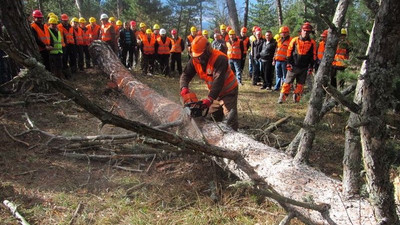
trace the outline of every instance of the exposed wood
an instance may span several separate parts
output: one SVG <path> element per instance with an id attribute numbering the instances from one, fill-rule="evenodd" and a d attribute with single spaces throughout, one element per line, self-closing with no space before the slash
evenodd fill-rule
<path id="1" fill-rule="evenodd" d="M 358 115 L 361 108 L 361 107 L 352 101 L 349 100 L 344 97 L 337 89 L 332 86 L 328 84 L 329 85 L 323 86 L 324 90 L 341 104 L 346 107 L 352 112 Z"/>
<path id="2" fill-rule="evenodd" d="M 290 221 L 295 217 L 294 213 L 290 212 L 289 213 L 289 214 L 284 217 L 279 224 L 280 225 L 290 225 Z"/>
<path id="3" fill-rule="evenodd" d="M 20 224 L 25 225 L 29 225 L 29 224 L 25 219 L 17 210 L 17 206 L 13 203 L 7 200 L 4 200 L 3 203 L 7 208 L 9 208 L 13 216 L 18 220 Z"/>
<path id="4" fill-rule="evenodd" d="M 130 168 L 128 167 L 117 166 L 113 166 L 113 168 L 114 168 L 127 171 L 132 172 L 144 172 L 143 170 Z"/>

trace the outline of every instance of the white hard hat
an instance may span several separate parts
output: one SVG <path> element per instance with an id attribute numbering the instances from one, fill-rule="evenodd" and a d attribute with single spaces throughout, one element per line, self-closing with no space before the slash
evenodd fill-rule
<path id="1" fill-rule="evenodd" d="M 107 14 L 101 14 L 100 20 L 101 18 L 101 20 L 104 19 L 108 19 L 109 18 Z"/>
<path id="2" fill-rule="evenodd" d="M 162 35 L 166 34 L 166 30 L 162 28 L 161 30 L 160 28 L 160 34 Z"/>

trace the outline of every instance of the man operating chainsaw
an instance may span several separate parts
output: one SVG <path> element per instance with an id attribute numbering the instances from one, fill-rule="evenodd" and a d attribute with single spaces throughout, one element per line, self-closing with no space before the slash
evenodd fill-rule
<path id="1" fill-rule="evenodd" d="M 208 113 L 214 117 L 216 121 L 222 121 L 225 114 L 227 125 L 234 130 L 238 130 L 238 114 L 237 110 L 238 88 L 237 80 L 229 65 L 227 56 L 219 51 L 212 48 L 207 39 L 202 36 L 197 36 L 191 43 L 192 56 L 185 68 L 180 78 L 181 95 L 185 104 L 192 102 L 197 98 L 189 89 L 189 83 L 197 73 L 200 78 L 205 81 L 209 91 L 207 98 L 199 101 L 202 109 L 207 110 L 209 109 Z"/>

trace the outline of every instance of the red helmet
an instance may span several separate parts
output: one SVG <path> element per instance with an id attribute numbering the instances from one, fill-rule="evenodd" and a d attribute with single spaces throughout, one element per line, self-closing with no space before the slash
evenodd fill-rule
<path id="1" fill-rule="evenodd" d="M 327 37 L 328 33 L 328 30 L 324 30 L 322 34 L 321 33 L 321 37 Z"/>
<path id="2" fill-rule="evenodd" d="M 255 32 L 258 27 L 259 26 L 253 26 L 252 31 L 253 32 Z"/>
<path id="3" fill-rule="evenodd" d="M 136 22 L 132 20 L 131 22 L 130 20 L 130 26 L 135 27 L 136 26 Z"/>
<path id="4" fill-rule="evenodd" d="M 303 24 L 301 28 L 302 30 L 307 31 L 312 31 L 313 27 L 312 26 L 309 22 L 307 22 Z"/>
<path id="5" fill-rule="evenodd" d="M 255 30 L 255 32 L 261 32 L 262 31 L 260 27 L 257 27 Z"/>
<path id="6" fill-rule="evenodd" d="M 172 29 L 174 30 L 171 30 L 171 35 L 176 35 L 177 34 L 177 30 L 176 29 Z"/>
<path id="7" fill-rule="evenodd" d="M 228 32 L 233 29 L 229 26 L 227 26 L 226 31 L 227 32 Z"/>
<path id="8" fill-rule="evenodd" d="M 69 18 L 67 14 L 62 14 L 61 16 L 61 20 L 64 21 L 68 21 L 69 19 Z"/>
<path id="9" fill-rule="evenodd" d="M 245 27 L 244 26 L 241 30 L 242 33 L 247 33 L 247 28 Z"/>
<path id="10" fill-rule="evenodd" d="M 41 11 L 39 10 L 35 10 L 32 12 L 32 16 L 35 18 L 43 18 L 43 15 Z"/>
<path id="11" fill-rule="evenodd" d="M 202 35 L 202 33 L 200 29 L 198 32 L 197 30 L 197 35 Z"/>

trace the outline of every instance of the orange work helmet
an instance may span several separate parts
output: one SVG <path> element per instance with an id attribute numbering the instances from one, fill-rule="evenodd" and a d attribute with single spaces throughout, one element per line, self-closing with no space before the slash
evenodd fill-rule
<path id="1" fill-rule="evenodd" d="M 247 33 L 247 28 L 245 27 L 244 26 L 241 30 L 242 33 Z"/>
<path id="2" fill-rule="evenodd" d="M 302 30 L 307 31 L 312 31 L 313 27 L 312 26 L 309 22 L 307 22 L 303 24 L 301 28 Z"/>
<path id="3" fill-rule="evenodd" d="M 290 27 L 284 26 L 279 29 L 279 33 L 289 33 L 290 32 L 289 28 Z"/>
<path id="4" fill-rule="evenodd" d="M 227 26 L 226 31 L 227 32 L 228 32 L 233 29 L 229 26 Z"/>
<path id="5" fill-rule="evenodd" d="M 321 33 L 321 37 L 327 37 L 328 35 L 328 30 L 324 30 L 322 34 Z"/>
<path id="6" fill-rule="evenodd" d="M 192 54 L 193 57 L 197 57 L 201 56 L 206 49 L 208 42 L 208 40 L 203 36 L 197 36 L 192 42 L 191 44 Z"/>
<path id="7" fill-rule="evenodd" d="M 64 21 L 68 21 L 69 19 L 69 18 L 67 14 L 62 14 L 61 16 L 61 20 Z"/>

